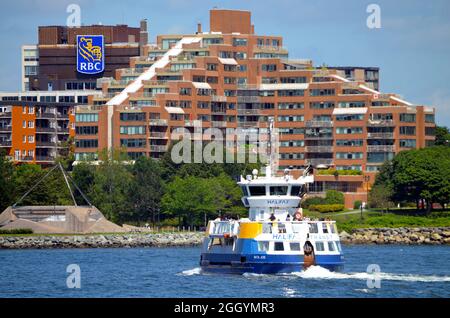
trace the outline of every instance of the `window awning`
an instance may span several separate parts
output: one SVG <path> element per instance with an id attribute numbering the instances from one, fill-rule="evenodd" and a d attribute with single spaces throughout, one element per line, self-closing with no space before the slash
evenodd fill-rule
<path id="1" fill-rule="evenodd" d="M 183 109 L 179 107 L 165 107 L 166 111 L 171 114 L 183 114 L 185 113 Z"/>
<path id="2" fill-rule="evenodd" d="M 237 61 L 235 59 L 231 58 L 219 58 L 219 61 L 223 64 L 234 65 L 238 65 Z"/>
<path id="3" fill-rule="evenodd" d="M 367 113 L 368 109 L 367 107 L 355 107 L 353 108 L 336 108 L 334 109 L 332 114 L 334 115 L 338 115 L 355 114 L 363 114 Z"/>
<path id="4" fill-rule="evenodd" d="M 212 89 L 210 85 L 208 83 L 198 82 L 192 82 L 193 86 L 198 89 Z"/>

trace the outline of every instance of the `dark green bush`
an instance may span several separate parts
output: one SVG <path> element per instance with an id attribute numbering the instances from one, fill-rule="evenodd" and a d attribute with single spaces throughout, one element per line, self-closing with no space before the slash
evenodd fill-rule
<path id="1" fill-rule="evenodd" d="M 321 204 L 319 205 L 310 205 L 309 208 L 312 211 L 316 211 L 322 213 L 332 212 L 336 212 L 344 210 L 344 205 L 342 204 Z"/>
<path id="2" fill-rule="evenodd" d="M 33 232 L 33 230 L 32 229 L 24 228 L 20 228 L 16 229 L 0 229 L 0 234 L 32 234 Z"/>
<path id="3" fill-rule="evenodd" d="M 325 199 L 326 198 L 318 197 L 310 197 L 312 198 L 308 198 L 303 201 L 302 202 L 302 207 L 307 209 L 312 205 L 317 205 L 326 204 Z"/>
<path id="4" fill-rule="evenodd" d="M 360 209 L 361 205 L 362 205 L 362 201 L 360 200 L 356 200 L 355 202 L 354 200 L 354 204 L 353 208 L 356 209 Z"/>
<path id="5" fill-rule="evenodd" d="M 326 193 L 325 204 L 344 204 L 344 194 L 341 192 L 334 190 L 327 190 Z"/>

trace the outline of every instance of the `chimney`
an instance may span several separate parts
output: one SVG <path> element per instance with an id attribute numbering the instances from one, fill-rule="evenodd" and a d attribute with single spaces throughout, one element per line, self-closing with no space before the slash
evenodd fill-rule
<path id="1" fill-rule="evenodd" d="M 254 25 L 253 23 L 251 26 L 251 33 L 254 34 L 255 34 L 255 30 Z"/>
<path id="2" fill-rule="evenodd" d="M 147 23 L 147 19 L 142 19 L 140 22 L 140 37 L 139 44 L 140 52 L 140 56 L 143 56 L 144 54 L 144 46 L 148 44 L 148 30 L 147 32 L 148 27 Z"/>
<path id="3" fill-rule="evenodd" d="M 199 21 L 197 24 L 197 34 L 203 33 L 202 32 L 202 25 Z"/>

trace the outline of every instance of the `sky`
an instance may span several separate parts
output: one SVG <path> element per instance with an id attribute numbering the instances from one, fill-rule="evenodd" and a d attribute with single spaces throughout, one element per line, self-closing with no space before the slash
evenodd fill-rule
<path id="1" fill-rule="evenodd" d="M 0 91 L 20 91 L 20 49 L 23 44 L 37 44 L 37 27 L 43 25 L 64 25 L 69 15 L 66 11 L 68 4 L 78 4 L 81 8 L 81 24 L 126 24 L 137 27 L 142 18 L 148 18 L 150 42 L 155 42 L 156 34 L 195 33 L 197 22 L 202 22 L 204 31 L 209 31 L 209 10 L 213 8 L 251 10 L 256 34 L 282 36 L 290 58 L 303 58 L 312 59 L 316 65 L 345 66 L 380 66 L 380 88 L 383 93 L 396 93 L 416 105 L 427 105 L 437 107 L 437 124 L 450 126 L 450 0 L 371 0 L 367 1 L 359 0 L 221 0 L 132 0 L 16 0 L 0 2 Z M 367 27 L 368 5 L 374 3 L 380 7 L 381 29 L 371 29 Z"/>

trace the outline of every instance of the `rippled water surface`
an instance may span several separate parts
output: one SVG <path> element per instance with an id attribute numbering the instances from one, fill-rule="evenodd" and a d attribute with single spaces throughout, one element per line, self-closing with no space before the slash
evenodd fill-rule
<path id="1" fill-rule="evenodd" d="M 229 275 L 205 274 L 198 268 L 199 248 L 82 249 L 18 250 L 0 250 L 0 297 L 196 297 L 450 297 L 450 246 L 404 246 L 398 245 L 374 246 L 357 246 L 344 246 L 346 262 L 344 271 L 339 273 L 330 272 L 320 267 L 314 267 L 302 272 L 279 275 L 257 275 L 253 274 Z M 79 264 L 81 272 L 81 289 L 67 289 L 66 280 L 69 275 L 66 271 L 68 264 Z M 374 282 L 375 275 L 367 273 L 368 264 L 378 264 L 380 268 L 380 288 L 370 288 L 366 282 Z"/>

